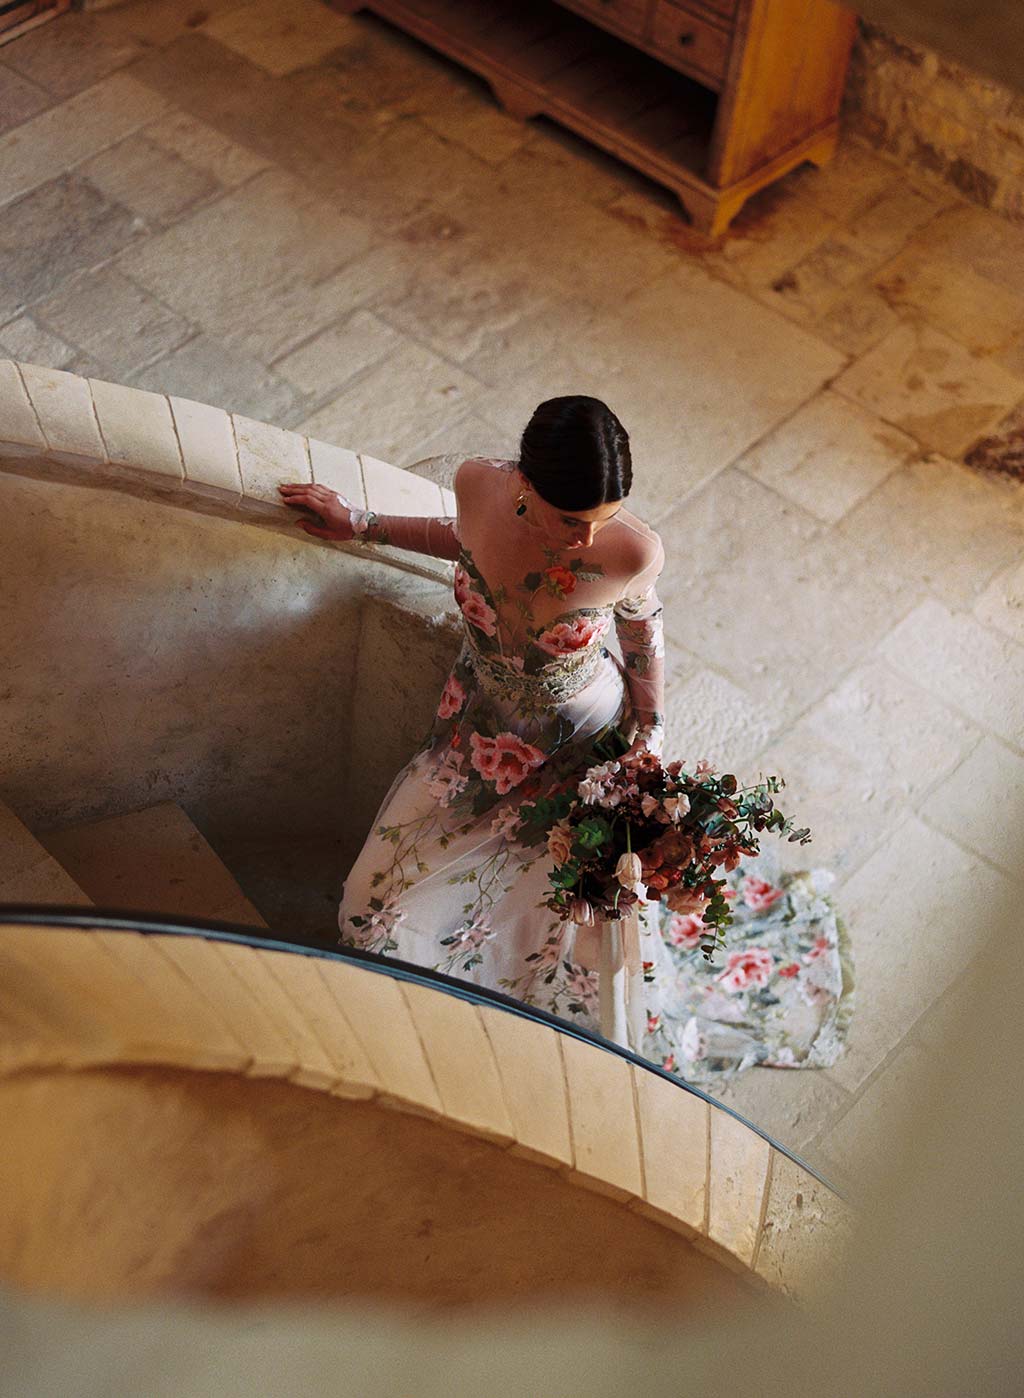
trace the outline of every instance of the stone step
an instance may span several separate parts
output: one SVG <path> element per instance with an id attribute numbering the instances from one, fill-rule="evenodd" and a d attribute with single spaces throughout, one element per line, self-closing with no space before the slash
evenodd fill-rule
<path id="1" fill-rule="evenodd" d="M 46 849 L 98 906 L 171 916 L 215 919 L 264 928 L 268 925 L 242 891 L 230 872 L 183 810 L 174 802 L 164 802 L 138 811 L 43 834 L 39 838 Z"/>
<path id="2" fill-rule="evenodd" d="M 29 903 L 86 906 L 91 900 L 73 878 L 9 808 L 0 801 L 0 903 Z"/>

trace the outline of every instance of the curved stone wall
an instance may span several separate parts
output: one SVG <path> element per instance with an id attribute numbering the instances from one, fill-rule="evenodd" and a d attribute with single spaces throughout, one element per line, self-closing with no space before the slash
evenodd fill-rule
<path id="1" fill-rule="evenodd" d="M 82 928 L 7 925 L 0 927 L 0 1073 L 32 1076 L 142 1066 L 277 1079 L 368 1106 L 397 1110 L 488 1143 L 500 1153 L 555 1171 L 572 1198 L 577 1187 L 603 1196 L 622 1213 L 637 1214 L 671 1232 L 750 1285 L 808 1299 L 836 1276 L 853 1226 L 854 1213 L 833 1191 L 740 1118 L 659 1073 L 566 1030 L 347 958 L 229 939 Z M 18 1259 L 31 1255 L 33 1229 L 10 1181 L 0 1192 L 6 1217 L 5 1277 L 18 1283 Z M 32 1137 L 28 1154 L 9 1151 L 31 1179 Z M 50 1159 L 66 1158 L 74 1143 L 63 1140 Z M 60 1088 L 38 1089 L 44 1115 L 48 1091 L 59 1101 Z"/>
<path id="2" fill-rule="evenodd" d="M 250 837 L 339 838 L 344 848 L 330 858 L 341 879 L 394 772 L 413 753 L 427 727 L 458 641 L 448 563 L 395 550 L 324 544 L 296 529 L 294 511 L 254 496 L 249 439 L 284 444 L 267 488 L 307 471 L 383 508 L 438 514 L 454 506 L 438 485 L 383 463 L 193 403 L 125 388 L 127 417 L 116 439 L 105 386 L 66 373 L 0 362 L 0 553 L 6 563 L 0 669 L 4 677 L 5 751 L 0 794 L 36 832 L 116 815 L 162 799 L 181 802 L 212 842 L 225 848 Z M 199 423 L 175 478 L 149 468 L 167 461 L 182 425 Z M 160 423 L 172 436 L 160 446 Z"/>

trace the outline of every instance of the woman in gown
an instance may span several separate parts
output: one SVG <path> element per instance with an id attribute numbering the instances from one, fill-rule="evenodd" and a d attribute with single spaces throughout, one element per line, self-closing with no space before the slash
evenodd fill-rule
<path id="1" fill-rule="evenodd" d="M 633 479 L 627 433 L 608 406 L 590 396 L 550 398 L 537 408 L 522 435 L 519 459 L 469 458 L 455 473 L 456 518 L 391 517 L 361 510 L 323 486 L 281 486 L 285 501 L 320 516 L 298 524 L 319 537 L 376 541 L 455 561 L 454 596 L 463 616 L 464 642 L 440 696 L 436 717 L 413 757 L 395 777 L 345 883 L 338 917 L 342 942 L 488 986 L 599 1032 L 597 970 L 574 957 L 576 928 L 543 906 L 553 861 L 544 845 L 521 846 L 514 835 L 518 805 L 577 779 L 602 758 L 594 748 L 616 727 L 638 747 L 661 753 L 664 729 L 663 611 L 657 588 L 665 557 L 659 534 L 623 506 Z M 701 918 L 672 913 L 658 900 L 640 901 L 645 1004 L 631 1044 L 643 1056 L 694 1083 L 722 1082 L 753 1064 L 781 1067 L 829 1066 L 839 1056 L 851 1008 L 852 971 L 845 931 L 827 892 L 832 877 L 826 869 L 784 874 L 773 851 L 765 850 L 727 875 L 736 918 L 711 965 L 700 952 Z M 700 754 L 670 754 L 691 764 Z M 614 631 L 621 659 L 608 647 Z"/>

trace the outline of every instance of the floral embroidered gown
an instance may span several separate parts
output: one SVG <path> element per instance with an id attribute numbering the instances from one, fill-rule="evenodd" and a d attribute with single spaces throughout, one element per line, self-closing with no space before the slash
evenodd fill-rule
<path id="1" fill-rule="evenodd" d="M 454 589 L 464 626 L 463 645 L 444 687 L 433 723 L 414 756 L 395 777 L 346 881 L 338 914 L 340 941 L 491 987 L 600 1033 L 597 971 L 574 960 L 575 928 L 543 906 L 552 862 L 544 845 L 520 846 L 513 835 L 518 805 L 578 777 L 602 758 L 593 749 L 615 726 L 661 753 L 664 719 L 664 646 L 658 582 L 665 555 L 659 535 L 623 507 L 587 547 L 559 546 L 514 509 L 518 487 L 514 461 L 471 457 L 455 477 L 456 519 L 428 519 L 355 513 L 357 536 L 455 561 Z M 852 972 L 845 931 L 827 893 L 832 876 L 825 870 L 782 873 L 775 853 L 766 849 L 727 875 L 736 915 L 727 946 L 709 965 L 700 950 L 700 918 L 673 914 L 657 900 L 640 904 L 646 1027 L 635 1050 L 692 1083 L 720 1082 L 754 1064 L 782 1067 L 829 1066 L 840 1053 L 851 1008 Z M 696 763 L 702 754 L 667 754 Z"/>

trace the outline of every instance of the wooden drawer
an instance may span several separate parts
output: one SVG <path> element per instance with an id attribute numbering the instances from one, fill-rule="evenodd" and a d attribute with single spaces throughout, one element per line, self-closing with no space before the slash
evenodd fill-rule
<path id="1" fill-rule="evenodd" d="M 730 21 L 734 21 L 738 5 L 738 0 L 701 0 L 702 7 Z"/>
<path id="2" fill-rule="evenodd" d="M 732 39 L 732 34 L 714 24 L 705 17 L 668 0 L 657 0 L 654 11 L 651 39 L 652 48 L 664 62 L 700 78 L 707 77 L 721 83 L 725 79 Z"/>
<path id="3" fill-rule="evenodd" d="M 647 37 L 647 16 L 651 6 L 651 0 L 558 0 L 561 4 L 625 37 L 641 40 Z M 728 0 L 721 1 L 728 4 Z"/>

